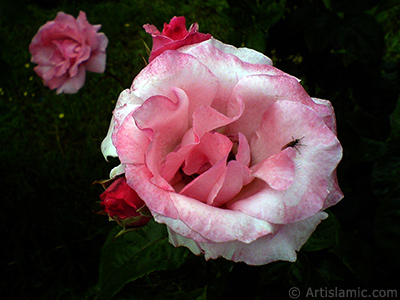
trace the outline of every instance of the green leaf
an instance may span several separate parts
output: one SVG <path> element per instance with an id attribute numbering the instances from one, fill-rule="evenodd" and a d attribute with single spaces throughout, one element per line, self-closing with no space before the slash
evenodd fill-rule
<path id="1" fill-rule="evenodd" d="M 353 1 L 345 0 L 333 0 L 329 2 L 331 2 L 331 6 L 333 10 L 338 12 L 355 13 L 362 12 L 366 10 L 370 9 L 375 6 L 377 1 L 373 0 L 351 0 Z"/>
<path id="2" fill-rule="evenodd" d="M 310 261 L 309 257 L 304 253 L 299 253 L 296 262 L 291 265 L 291 269 L 288 278 L 291 285 L 298 288 L 303 291 L 310 287 L 320 287 L 325 285 L 326 283 L 324 279 L 316 268 L 312 261 Z"/>
<path id="3" fill-rule="evenodd" d="M 333 284 L 337 284 L 354 281 L 355 278 L 353 274 L 343 263 L 339 258 L 332 253 L 327 253 L 320 257 L 320 260 L 314 261 L 313 262 L 316 266 L 318 272 L 323 279 L 327 283 Z"/>
<path id="4" fill-rule="evenodd" d="M 347 54 L 349 58 L 358 60 L 362 62 L 370 62 L 371 60 L 378 59 L 381 57 L 384 44 L 384 38 L 381 29 L 373 17 L 365 14 L 347 15 L 343 20 L 342 27 L 337 32 L 337 42 Z"/>
<path id="5" fill-rule="evenodd" d="M 260 273 L 260 285 L 263 289 L 268 290 L 272 288 L 278 289 L 280 285 L 284 283 L 292 265 L 292 263 L 288 262 L 281 261 L 277 261 L 270 264 L 264 265 Z"/>
<path id="6" fill-rule="evenodd" d="M 396 264 L 400 267 L 400 258 L 399 254 L 400 248 L 400 195 L 396 198 L 386 200 L 379 206 L 375 220 L 374 236 L 378 246 L 381 251 L 385 254 L 382 260 L 392 264 Z"/>
<path id="7" fill-rule="evenodd" d="M 397 104 L 392 114 L 391 115 L 390 120 L 392 129 L 390 139 L 393 140 L 400 140 L 400 97 L 397 102 Z"/>
<path id="8" fill-rule="evenodd" d="M 175 298 L 175 300 L 206 300 L 207 298 L 207 286 L 205 286 L 205 287 L 188 292 Z"/>
<path id="9" fill-rule="evenodd" d="M 279 0 L 281 1 L 267 1 L 260 3 L 258 7 L 254 11 L 256 18 L 256 26 L 261 29 L 268 30 L 272 26 L 276 24 L 284 15 L 285 11 L 285 1 Z"/>
<path id="10" fill-rule="evenodd" d="M 371 176 L 372 181 L 373 185 L 373 191 L 376 196 L 380 199 L 391 198 L 398 196 L 400 193 L 400 188 L 399 184 L 400 180 L 400 157 L 395 155 L 387 155 L 375 163 Z"/>
<path id="11" fill-rule="evenodd" d="M 184 262 L 188 252 L 186 248 L 175 248 L 169 244 L 165 226 L 151 221 L 142 229 L 124 234 L 114 239 L 120 228 L 116 228 L 111 232 L 102 249 L 100 261 L 98 286 L 100 299 L 110 299 L 123 288 L 126 283 L 133 281 L 143 276 L 155 271 L 177 269 Z"/>
<path id="12" fill-rule="evenodd" d="M 313 18 L 310 24 L 304 32 L 304 39 L 310 52 L 316 52 L 321 51 L 329 47 L 333 47 L 330 44 L 333 38 L 337 34 L 336 32 L 339 25 L 339 18 L 333 13 L 326 11 L 316 14 Z"/>
<path id="13" fill-rule="evenodd" d="M 359 155 L 357 160 L 362 161 L 374 161 L 382 157 L 386 152 L 387 148 L 387 144 L 383 142 L 361 137 L 359 141 L 358 147 L 358 151 Z"/>
<path id="14" fill-rule="evenodd" d="M 326 220 L 322 221 L 320 225 L 316 229 L 304 246 L 303 245 L 302 250 L 307 251 L 317 251 L 335 246 L 337 242 L 337 237 L 340 227 L 340 223 L 332 212 L 329 212 L 329 216 Z"/>
<path id="15" fill-rule="evenodd" d="M 371 261 L 374 256 L 373 250 L 370 245 L 361 240 L 357 238 L 351 234 L 342 232 L 339 237 L 338 244 L 332 251 L 344 264 L 356 277 L 365 282 L 371 282 L 374 277 L 374 270 L 372 270 L 370 266 Z"/>
<path id="16" fill-rule="evenodd" d="M 384 10 L 388 10 L 393 8 L 394 7 L 399 5 L 399 1 L 397 0 L 380 0 L 378 6 L 378 12 L 380 12 Z"/>

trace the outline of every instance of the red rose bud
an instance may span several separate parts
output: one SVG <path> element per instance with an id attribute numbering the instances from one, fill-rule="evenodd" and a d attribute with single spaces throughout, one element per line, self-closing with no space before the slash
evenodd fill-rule
<path id="1" fill-rule="evenodd" d="M 109 215 L 110 220 L 114 220 L 121 226 L 125 228 L 138 227 L 145 225 L 151 219 L 151 215 L 142 199 L 137 194 L 126 182 L 126 177 L 117 177 L 100 196 L 102 209 Z"/>
<path id="2" fill-rule="evenodd" d="M 185 17 L 182 16 L 178 17 L 173 17 L 169 24 L 164 23 L 164 27 L 162 33 L 153 25 L 147 24 L 143 25 L 143 27 L 147 33 L 151 34 L 153 38 L 153 43 L 152 50 L 150 55 L 149 62 L 153 60 L 162 53 L 167 50 L 175 50 L 184 46 L 198 43 L 202 42 L 211 38 L 211 34 L 204 34 L 197 31 L 199 27 L 197 23 L 192 24 L 188 31 L 186 28 L 186 22 Z"/>

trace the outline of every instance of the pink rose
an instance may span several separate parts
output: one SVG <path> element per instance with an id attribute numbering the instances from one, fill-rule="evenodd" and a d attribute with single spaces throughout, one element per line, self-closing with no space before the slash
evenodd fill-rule
<path id="1" fill-rule="evenodd" d="M 115 178 L 104 192 L 100 196 L 101 201 L 102 199 L 101 205 L 104 211 L 109 215 L 110 219 L 117 221 L 122 227 L 136 227 L 144 225 L 151 219 L 150 217 L 145 215 L 145 204 L 143 201 L 131 187 L 126 183 L 126 180 L 124 176 Z"/>
<path id="2" fill-rule="evenodd" d="M 296 261 L 296 253 L 307 240 L 317 226 L 327 215 L 323 210 L 337 203 L 343 196 L 337 183 L 336 168 L 342 156 L 342 148 L 336 136 L 336 121 L 330 101 L 311 98 L 295 78 L 273 67 L 269 58 L 254 50 L 227 45 L 213 39 L 162 53 L 140 72 L 129 89 L 122 92 L 116 105 L 108 134 L 102 144 L 103 156 L 118 156 L 122 164 L 112 173 L 125 173 L 128 185 L 134 189 L 150 210 L 156 222 L 167 224 L 171 244 L 178 246 L 184 245 L 196 254 L 204 253 L 206 259 L 221 257 L 254 265 L 259 265 L 279 260 Z"/>
<path id="3" fill-rule="evenodd" d="M 150 63 L 154 58 L 158 56 L 163 52 L 167 50 L 174 50 L 186 45 L 190 45 L 201 42 L 207 40 L 211 38 L 211 34 L 204 34 L 198 32 L 198 25 L 199 24 L 195 23 L 190 26 L 189 31 L 186 28 L 186 22 L 185 17 L 182 16 L 178 17 L 173 17 L 169 24 L 164 23 L 164 27 L 162 33 L 153 25 L 145 24 L 143 27 L 147 33 L 151 34 L 153 38 L 153 42 L 152 51 L 149 60 Z"/>
<path id="4" fill-rule="evenodd" d="M 86 70 L 98 73 L 103 73 L 105 69 L 106 55 L 105 51 L 108 43 L 107 37 L 102 33 L 97 33 L 101 26 L 89 24 L 86 18 L 86 14 L 81 11 L 77 19 L 63 12 L 59 12 L 53 21 L 49 21 L 40 28 L 38 32 L 33 38 L 29 48 L 32 55 L 31 61 L 38 64 L 34 69 L 38 76 L 42 78 L 45 86 L 47 86 L 51 89 L 57 89 L 57 94 L 64 93 L 74 94 L 84 85 Z"/>

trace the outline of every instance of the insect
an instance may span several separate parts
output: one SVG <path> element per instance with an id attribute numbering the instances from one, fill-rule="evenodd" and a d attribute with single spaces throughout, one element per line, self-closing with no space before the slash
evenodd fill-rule
<path id="1" fill-rule="evenodd" d="M 283 150 L 289 147 L 291 147 L 295 149 L 299 152 L 300 155 L 301 153 L 297 147 L 300 146 L 306 146 L 300 143 L 300 142 L 304 137 L 303 135 L 303 137 L 298 139 L 294 139 L 293 135 L 292 137 L 292 141 L 289 142 L 280 149 Z"/>

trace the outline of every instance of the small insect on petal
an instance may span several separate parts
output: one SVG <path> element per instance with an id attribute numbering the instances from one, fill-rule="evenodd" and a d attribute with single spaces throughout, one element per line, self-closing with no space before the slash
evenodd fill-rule
<path id="1" fill-rule="evenodd" d="M 301 153 L 297 147 L 300 146 L 306 146 L 300 143 L 300 142 L 303 138 L 304 140 L 304 135 L 303 137 L 298 139 L 294 139 L 294 137 L 292 137 L 292 141 L 289 142 L 282 147 L 281 150 L 283 150 L 289 147 L 291 147 L 297 150 L 300 155 Z"/>

